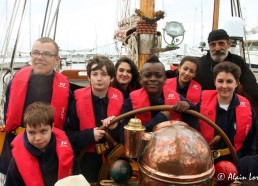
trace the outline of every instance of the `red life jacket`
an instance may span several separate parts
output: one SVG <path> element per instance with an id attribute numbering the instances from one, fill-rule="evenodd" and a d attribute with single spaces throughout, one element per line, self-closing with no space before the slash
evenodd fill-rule
<path id="1" fill-rule="evenodd" d="M 200 102 L 200 99 L 202 88 L 200 84 L 194 80 L 191 80 L 191 81 L 188 88 L 186 96 L 186 99 L 193 103 L 194 104 L 196 104 Z M 177 91 L 177 78 L 169 78 L 171 79 L 167 79 L 165 86 L 169 86 L 167 87 L 170 88 L 175 91 Z"/>
<path id="2" fill-rule="evenodd" d="M 88 129 L 97 127 L 96 126 L 96 124 L 94 112 L 92 101 L 92 91 L 91 87 L 85 87 L 87 88 L 82 88 L 77 90 L 74 92 L 76 103 L 76 107 L 77 113 L 80 123 L 80 130 Z M 107 92 L 108 100 L 107 116 L 116 116 L 120 115 L 123 103 L 123 96 L 122 94 L 119 90 L 112 87 L 109 87 Z M 95 152 L 95 143 L 91 144 L 86 150 L 86 151 L 91 152 Z"/>
<path id="3" fill-rule="evenodd" d="M 29 152 L 27 150 L 24 144 L 24 132 L 22 132 L 13 140 L 12 145 L 13 146 L 12 153 L 16 163 L 18 169 L 20 174 L 21 175 L 26 186 L 44 186 L 44 182 L 42 176 L 39 164 L 37 158 L 34 156 Z M 55 128 L 54 127 L 53 132 L 55 134 L 56 140 L 56 151 L 58 158 L 58 180 L 69 176 L 72 175 L 73 165 L 73 160 L 74 156 L 72 148 L 70 143 L 66 135 L 62 130 Z"/>
<path id="4" fill-rule="evenodd" d="M 175 71 L 178 67 L 173 65 L 170 65 L 170 69 L 171 71 Z"/>
<path id="5" fill-rule="evenodd" d="M 7 110 L 6 117 L 6 124 L 5 129 L 9 132 L 15 129 L 21 125 L 23 112 L 27 91 L 28 86 L 28 82 L 30 78 L 30 74 L 32 69 L 31 65 L 20 70 L 16 73 L 11 86 L 10 93 L 10 97 Z M 55 115 L 54 119 L 55 123 L 55 127 L 62 129 L 66 118 L 66 114 L 68 105 L 69 93 L 69 82 L 67 78 L 59 73 L 55 73 L 53 84 L 53 88 L 51 104 L 55 109 Z"/>
<path id="6" fill-rule="evenodd" d="M 235 108 L 236 116 L 236 134 L 234 140 L 234 146 L 237 152 L 242 146 L 244 141 L 250 130 L 252 126 L 252 116 L 251 107 L 249 101 L 245 98 L 239 95 L 237 95 L 240 102 L 240 105 Z M 216 90 L 207 90 L 202 92 L 202 99 L 201 103 L 200 112 L 202 114 L 211 120 L 211 121 L 216 122 L 216 112 L 217 98 L 217 94 L 218 94 Z M 208 143 L 213 139 L 214 135 L 214 129 L 206 123 L 205 122 L 201 120 L 200 123 L 200 131 L 201 133 L 207 141 Z"/>
<path id="7" fill-rule="evenodd" d="M 148 94 L 144 88 L 140 88 L 142 89 L 139 89 L 130 93 L 130 97 L 132 102 L 133 110 L 134 110 L 150 106 L 150 102 Z M 180 98 L 178 93 L 172 90 L 167 88 L 164 85 L 163 89 L 164 99 L 165 105 L 173 105 L 180 101 Z M 147 123 L 147 122 L 151 121 L 152 117 L 151 116 L 151 112 L 143 112 L 145 113 L 136 114 L 136 117 L 141 120 L 143 124 Z M 170 114 L 171 120 L 182 120 L 181 115 L 171 110 L 170 109 Z"/>

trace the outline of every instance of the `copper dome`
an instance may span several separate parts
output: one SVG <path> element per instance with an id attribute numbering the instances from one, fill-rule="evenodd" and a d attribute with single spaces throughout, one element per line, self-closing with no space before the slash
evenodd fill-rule
<path id="1" fill-rule="evenodd" d="M 162 186 L 174 184 L 179 185 L 188 185 L 192 184 L 205 185 L 209 184 L 214 172 L 214 166 L 212 161 L 210 149 L 206 141 L 197 130 L 190 127 L 186 123 L 179 121 L 168 121 L 157 125 L 153 133 L 146 133 L 143 137 L 142 144 L 146 144 L 145 148 L 140 149 L 141 153 L 138 160 L 139 170 L 140 171 L 139 180 L 139 185 L 157 185 Z M 143 139 L 147 137 L 151 138 L 147 139 L 148 143 Z"/>

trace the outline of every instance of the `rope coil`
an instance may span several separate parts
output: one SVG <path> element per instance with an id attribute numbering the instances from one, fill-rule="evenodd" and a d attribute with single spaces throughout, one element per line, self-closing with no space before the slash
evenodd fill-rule
<path id="1" fill-rule="evenodd" d="M 144 20 L 149 23 L 153 23 L 159 21 L 159 20 L 164 18 L 164 13 L 163 11 L 159 11 L 155 12 L 155 16 L 157 17 L 151 18 L 150 18 L 146 16 L 144 16 L 138 8 L 137 10 L 136 8 L 135 13 L 138 15 Z"/>
<path id="2" fill-rule="evenodd" d="M 136 32 L 139 34 L 156 34 L 157 27 L 157 23 L 156 22 L 152 23 L 149 23 L 145 21 L 140 21 L 137 23 Z"/>

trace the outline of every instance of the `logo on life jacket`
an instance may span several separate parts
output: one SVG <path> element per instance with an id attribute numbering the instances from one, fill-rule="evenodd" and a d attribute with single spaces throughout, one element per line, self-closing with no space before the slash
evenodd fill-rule
<path id="1" fill-rule="evenodd" d="M 246 107 L 246 106 L 245 102 L 240 102 L 240 105 L 238 106 L 242 107 Z"/>
<path id="2" fill-rule="evenodd" d="M 168 98 L 166 99 L 175 99 L 175 98 L 174 94 L 168 94 Z"/>
<path id="3" fill-rule="evenodd" d="M 66 141 L 61 141 L 60 147 L 68 147 L 68 142 Z"/>
<path id="4" fill-rule="evenodd" d="M 66 88 L 66 84 L 62 82 L 60 82 L 58 86 L 58 87 L 65 88 Z"/>
<path id="5" fill-rule="evenodd" d="M 118 98 L 117 94 L 113 94 L 111 97 L 111 99 L 115 99 L 118 100 Z"/>
<path id="6" fill-rule="evenodd" d="M 195 83 L 192 87 L 194 89 L 198 89 L 198 87 Z"/>
<path id="7" fill-rule="evenodd" d="M 65 112 L 65 108 L 63 107 L 60 115 L 62 120 L 64 120 Z"/>

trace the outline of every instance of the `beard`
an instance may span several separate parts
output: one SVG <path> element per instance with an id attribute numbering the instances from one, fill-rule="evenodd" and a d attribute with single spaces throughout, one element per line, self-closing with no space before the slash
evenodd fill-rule
<path id="1" fill-rule="evenodd" d="M 226 58 L 228 54 L 228 50 L 226 51 L 225 52 L 220 50 L 220 51 L 213 52 L 209 53 L 211 54 L 211 59 L 212 57 L 213 61 L 218 62 L 223 62 Z"/>

